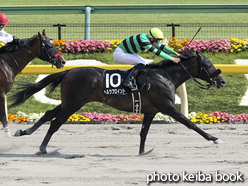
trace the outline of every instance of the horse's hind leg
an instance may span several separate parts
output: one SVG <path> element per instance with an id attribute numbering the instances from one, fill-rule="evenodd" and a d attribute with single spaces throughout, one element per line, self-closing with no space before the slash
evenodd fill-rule
<path id="1" fill-rule="evenodd" d="M 84 101 L 78 101 L 75 105 L 67 107 L 65 106 L 63 106 L 60 112 L 56 118 L 52 121 L 48 131 L 40 147 L 40 151 L 44 154 L 47 153 L 46 148 L 52 136 L 61 126 L 70 116 L 82 107 L 85 103 Z"/>
<path id="2" fill-rule="evenodd" d="M 55 108 L 55 109 L 47 111 L 44 115 L 45 116 L 42 116 L 38 122 L 37 122 L 31 127 L 23 131 L 22 130 L 18 130 L 15 134 L 15 136 L 30 135 L 35 131 L 43 124 L 48 121 L 50 121 L 58 115 L 61 110 L 62 107 L 61 104 L 60 105 Z"/>
<path id="3" fill-rule="evenodd" d="M 0 120 L 2 123 L 4 132 L 7 138 L 8 137 L 12 137 L 9 130 L 8 125 L 8 123 L 7 118 L 8 120 L 7 113 L 7 99 L 5 93 L 2 92 L 0 95 Z"/>

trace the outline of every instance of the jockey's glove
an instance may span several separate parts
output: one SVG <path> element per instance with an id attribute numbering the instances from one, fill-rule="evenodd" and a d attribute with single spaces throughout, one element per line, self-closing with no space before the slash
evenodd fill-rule
<path id="1" fill-rule="evenodd" d="M 185 60 L 190 58 L 183 55 L 179 55 L 181 56 L 176 56 L 182 60 Z"/>

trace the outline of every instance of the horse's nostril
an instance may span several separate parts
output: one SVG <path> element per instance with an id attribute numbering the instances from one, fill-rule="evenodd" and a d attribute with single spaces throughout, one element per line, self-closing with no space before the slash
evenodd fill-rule
<path id="1" fill-rule="evenodd" d="M 66 64 L 66 62 L 64 61 L 62 61 L 62 64 Z"/>

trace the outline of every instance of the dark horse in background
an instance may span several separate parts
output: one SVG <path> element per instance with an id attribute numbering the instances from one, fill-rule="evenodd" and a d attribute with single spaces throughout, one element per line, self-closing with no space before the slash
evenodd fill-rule
<path id="1" fill-rule="evenodd" d="M 140 77 L 143 77 L 145 82 L 143 88 L 140 92 L 142 101 L 141 112 L 144 113 L 144 118 L 140 135 L 140 145 L 139 154 L 143 154 L 145 151 L 145 142 L 148 131 L 152 121 L 156 113 L 160 112 L 164 114 L 169 115 L 189 128 L 197 132 L 207 140 L 211 140 L 215 143 L 221 143 L 221 140 L 205 132 L 199 128 L 180 112 L 174 105 L 175 99 L 175 92 L 178 87 L 192 76 L 204 80 L 210 84 L 208 85 L 214 85 L 218 88 L 225 86 L 225 80 L 220 74 L 220 69 L 216 70 L 212 63 L 202 54 L 198 51 L 196 51 L 197 56 L 190 52 L 186 52 L 183 56 L 188 56 L 186 60 L 182 60 L 180 64 L 176 64 L 165 60 L 157 64 L 153 64 L 145 67 L 141 72 L 137 78 L 137 85 L 140 81 Z M 103 76 L 104 69 L 89 67 L 81 67 L 53 74 L 36 83 L 25 84 L 17 94 L 15 94 L 15 102 L 11 105 L 14 106 L 24 102 L 28 98 L 48 85 L 51 84 L 53 90 L 59 84 L 61 84 L 61 95 L 62 103 L 54 109 L 46 112 L 44 116 L 36 123 L 31 127 L 26 130 L 18 130 L 14 136 L 30 135 L 42 125 L 42 124 L 55 118 L 51 123 L 50 127 L 40 147 L 40 151 L 43 153 L 47 153 L 46 148 L 52 136 L 71 115 L 85 105 L 86 103 L 94 101 L 100 102 L 120 110 L 131 112 L 133 111 L 133 106 L 131 94 L 123 95 L 103 95 L 103 85 L 104 81 Z"/>
<path id="2" fill-rule="evenodd" d="M 43 30 L 42 36 L 39 32 L 38 35 L 31 38 L 25 39 L 20 39 L 18 45 L 13 43 L 9 43 L 4 46 L 0 49 L 0 120 L 2 123 L 6 136 L 11 137 L 8 126 L 7 121 L 7 105 L 6 94 L 9 92 L 13 85 L 15 76 L 20 73 L 29 62 L 33 59 L 37 57 L 42 60 L 49 62 L 56 66 L 58 68 L 64 67 L 65 61 L 63 57 L 61 52 L 59 52 L 55 46 L 46 35 L 45 30 Z"/>

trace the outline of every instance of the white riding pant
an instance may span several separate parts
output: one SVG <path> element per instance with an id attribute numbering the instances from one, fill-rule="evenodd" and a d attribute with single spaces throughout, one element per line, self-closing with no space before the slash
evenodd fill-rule
<path id="1" fill-rule="evenodd" d="M 122 49 L 118 46 L 115 50 L 113 54 L 114 60 L 119 63 L 124 64 L 136 65 L 140 63 L 144 64 L 145 65 L 150 63 L 154 60 L 146 59 L 145 59 L 140 56 L 136 54 L 125 53 Z"/>

